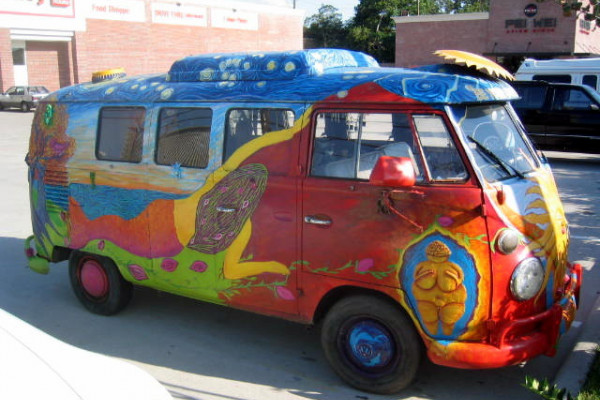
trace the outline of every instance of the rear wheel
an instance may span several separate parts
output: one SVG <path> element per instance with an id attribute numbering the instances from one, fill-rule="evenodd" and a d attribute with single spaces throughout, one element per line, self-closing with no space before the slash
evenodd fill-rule
<path id="1" fill-rule="evenodd" d="M 90 311 L 97 314 L 106 315 L 112 315 L 117 313 L 123 309 L 130 301 L 132 294 L 132 284 L 124 280 L 114 262 L 107 258 L 81 252 L 73 252 L 69 260 L 69 272 L 71 284 L 75 294 L 82 304 Z"/>
<path id="2" fill-rule="evenodd" d="M 375 297 L 361 295 L 343 299 L 334 305 L 324 320 L 321 335 L 321 341 L 326 357 L 337 374 L 349 384 L 361 390 L 381 394 L 395 393 L 407 387 L 416 376 L 422 352 L 422 343 L 414 328 L 410 319 L 398 308 L 386 301 Z"/>
<path id="3" fill-rule="evenodd" d="M 27 102 L 22 102 L 20 106 L 21 111 L 24 112 L 29 112 L 31 107 L 30 106 Z"/>

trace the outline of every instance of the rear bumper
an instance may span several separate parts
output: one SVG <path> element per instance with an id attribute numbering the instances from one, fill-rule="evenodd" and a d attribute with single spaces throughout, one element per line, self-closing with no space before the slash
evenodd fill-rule
<path id="1" fill-rule="evenodd" d="M 551 356 L 556 353 L 556 348 L 559 338 L 570 326 L 575 317 L 575 313 L 579 303 L 579 298 L 582 279 L 582 267 L 578 264 L 569 264 L 563 295 L 560 299 L 544 312 L 526 318 L 498 323 L 494 321 L 488 321 L 489 343 L 441 341 L 433 341 L 428 348 L 428 357 L 436 364 L 458 368 L 478 369 L 495 368 L 516 364 L 543 354 Z"/>

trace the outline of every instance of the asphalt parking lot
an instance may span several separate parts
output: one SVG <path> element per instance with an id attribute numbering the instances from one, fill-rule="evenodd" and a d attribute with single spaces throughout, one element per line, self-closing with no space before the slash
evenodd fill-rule
<path id="1" fill-rule="evenodd" d="M 329 367 L 320 349 L 318 330 L 293 323 L 203 303 L 146 289 L 137 289 L 129 307 L 117 316 L 105 317 L 89 314 L 78 302 L 70 289 L 65 262 L 51 267 L 49 276 L 39 275 L 25 268 L 23 241 L 31 232 L 25 159 L 32 114 L 15 111 L 0 111 L 0 201 L 3 222 L 0 226 L 0 307 L 61 340 L 81 348 L 127 360 L 145 369 L 169 389 L 175 399 L 316 399 L 321 400 L 336 399 L 535 399 L 539 398 L 522 387 L 525 375 L 553 378 L 575 343 L 592 304 L 600 292 L 600 274 L 597 266 L 600 252 L 600 156 L 547 152 L 554 171 L 570 224 L 571 235 L 570 259 L 581 262 L 585 269 L 582 306 L 573 327 L 562 340 L 556 358 L 540 357 L 524 364 L 495 370 L 476 371 L 456 370 L 424 363 L 418 379 L 410 389 L 393 396 L 375 396 L 353 390 L 340 381 Z"/>

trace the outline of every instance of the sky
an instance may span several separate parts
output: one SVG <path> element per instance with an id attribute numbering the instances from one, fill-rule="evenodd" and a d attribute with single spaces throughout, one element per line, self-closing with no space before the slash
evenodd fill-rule
<path id="1" fill-rule="evenodd" d="M 342 14 L 342 19 L 345 21 L 350 18 L 354 17 L 354 8 L 359 2 L 359 0 L 296 0 L 296 9 L 305 9 L 305 17 L 308 17 L 312 15 L 317 13 L 321 5 L 326 4 L 331 5 L 337 8 Z"/>

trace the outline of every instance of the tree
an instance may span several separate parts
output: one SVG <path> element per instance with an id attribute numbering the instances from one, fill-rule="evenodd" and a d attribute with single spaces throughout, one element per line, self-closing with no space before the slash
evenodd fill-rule
<path id="1" fill-rule="evenodd" d="M 304 34 L 305 38 L 310 41 L 308 47 L 346 47 L 347 30 L 342 20 L 342 15 L 337 8 L 331 5 L 323 5 L 319 8 L 318 13 L 305 19 Z"/>
<path id="2" fill-rule="evenodd" d="M 489 0 L 438 0 L 437 2 L 441 12 L 444 13 L 459 13 L 478 12 L 489 11 Z"/>
<path id="3" fill-rule="evenodd" d="M 583 2 L 579 1 L 563 0 L 553 0 L 562 6 L 565 15 L 571 15 L 573 12 L 578 13 L 583 13 L 585 21 L 595 22 L 597 26 L 600 26 L 600 0 L 589 0 L 588 4 L 584 6 Z M 536 0 L 539 2 L 543 2 L 545 0 Z"/>

